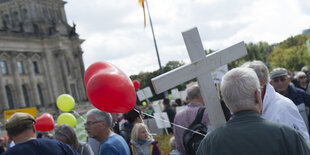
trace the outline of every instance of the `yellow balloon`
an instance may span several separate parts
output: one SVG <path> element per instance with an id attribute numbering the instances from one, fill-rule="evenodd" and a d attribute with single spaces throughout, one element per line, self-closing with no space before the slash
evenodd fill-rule
<path id="1" fill-rule="evenodd" d="M 75 116 L 70 113 L 62 113 L 62 114 L 58 116 L 57 120 L 57 124 L 59 125 L 66 124 L 70 125 L 72 128 L 76 128 L 75 127 L 77 123 Z"/>
<path id="2" fill-rule="evenodd" d="M 57 99 L 57 103 L 56 103 L 58 108 L 62 111 L 65 112 L 69 112 L 73 110 L 75 106 L 75 102 L 73 97 L 71 95 L 67 94 L 64 94 L 60 95 Z"/>
<path id="3" fill-rule="evenodd" d="M 144 100 L 142 103 L 143 106 L 146 106 L 147 104 Z"/>

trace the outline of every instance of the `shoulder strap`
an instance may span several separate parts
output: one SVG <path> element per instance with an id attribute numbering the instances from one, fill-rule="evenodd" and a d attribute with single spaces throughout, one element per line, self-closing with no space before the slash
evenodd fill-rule
<path id="1" fill-rule="evenodd" d="M 197 124 L 201 122 L 205 109 L 205 107 L 200 107 L 198 111 L 194 121 L 193 121 L 191 125 L 193 124 Z"/>
<path id="2" fill-rule="evenodd" d="M 154 148 L 153 144 L 150 144 L 150 155 L 152 155 L 153 151 L 153 146 Z"/>
<path id="3" fill-rule="evenodd" d="M 133 144 L 130 144 L 130 146 L 132 151 L 132 155 L 134 155 L 135 154 Z"/>

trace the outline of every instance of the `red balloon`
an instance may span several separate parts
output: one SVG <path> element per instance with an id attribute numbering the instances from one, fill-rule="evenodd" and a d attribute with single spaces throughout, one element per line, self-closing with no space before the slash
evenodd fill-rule
<path id="1" fill-rule="evenodd" d="M 94 63 L 88 67 L 84 74 L 84 83 L 86 87 L 88 82 L 88 81 L 92 76 L 98 72 L 103 69 L 107 69 L 109 68 L 111 64 L 110 64 L 106 62 L 98 62 Z"/>
<path id="2" fill-rule="evenodd" d="M 125 113 L 131 110 L 135 106 L 136 102 L 136 97 L 135 90 L 133 86 L 132 82 L 126 74 L 115 66 L 108 63 L 102 62 L 100 63 L 105 63 L 106 67 L 100 69 L 89 78 L 86 87 L 87 95 L 91 103 L 97 108 L 103 111 L 111 113 Z"/>
<path id="3" fill-rule="evenodd" d="M 36 119 L 36 121 L 35 126 L 36 130 L 41 131 L 50 131 L 54 129 L 54 120 L 52 116 L 48 113 L 43 113 L 41 116 Z"/>
<path id="4" fill-rule="evenodd" d="M 3 136 L 3 141 L 6 143 L 8 140 L 8 136 Z"/>
<path id="5" fill-rule="evenodd" d="M 134 80 L 133 83 L 134 87 L 137 89 L 141 88 L 140 87 L 140 84 L 138 80 Z"/>

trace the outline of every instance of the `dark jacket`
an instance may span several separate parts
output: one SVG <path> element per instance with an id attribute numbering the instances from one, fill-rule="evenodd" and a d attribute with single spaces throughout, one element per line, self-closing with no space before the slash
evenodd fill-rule
<path id="1" fill-rule="evenodd" d="M 306 107 L 310 107 L 310 94 L 309 96 L 306 92 L 299 88 L 296 88 L 294 85 L 290 84 L 288 86 L 288 90 L 286 95 L 285 96 L 292 100 L 295 104 L 296 105 L 300 105 L 298 104 L 304 103 Z"/>
<path id="2" fill-rule="evenodd" d="M 207 134 L 201 143 L 197 151 L 197 155 L 203 155 L 207 154 L 214 155 L 309 155 L 310 151 L 303 137 L 296 130 L 285 125 L 273 123 L 269 121 L 264 119 L 257 113 L 253 111 L 241 111 L 232 116 L 232 119 L 222 126 Z"/>
<path id="3" fill-rule="evenodd" d="M 122 136 L 128 144 L 130 142 L 132 127 L 133 129 L 133 125 L 128 122 L 126 122 L 122 124 L 121 130 L 120 133 L 121 131 L 121 136 Z"/>

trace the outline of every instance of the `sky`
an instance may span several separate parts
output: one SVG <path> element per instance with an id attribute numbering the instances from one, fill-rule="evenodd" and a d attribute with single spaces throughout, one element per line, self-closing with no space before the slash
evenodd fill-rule
<path id="1" fill-rule="evenodd" d="M 203 45 L 205 49 L 219 50 L 230 46 L 241 41 L 247 43 L 251 42 L 256 43 L 260 41 L 267 41 L 269 44 L 281 42 L 291 36 L 301 34 L 302 30 L 310 28 L 310 0 L 148 0 L 148 4 L 158 48 L 161 63 L 163 67 L 168 61 L 182 61 L 188 64 L 190 61 L 181 33 L 194 27 L 198 28 Z M 76 30 L 81 39 L 85 39 L 82 45 L 84 63 L 86 70 L 89 65 L 99 61 L 103 61 L 111 63 L 125 72 L 128 76 L 142 72 L 152 72 L 159 69 L 152 33 L 146 9 L 146 26 L 144 29 L 143 20 L 143 8 L 138 4 L 138 0 L 66 0 L 65 9 L 68 22 L 71 26 L 73 22 L 76 24 Z"/>

